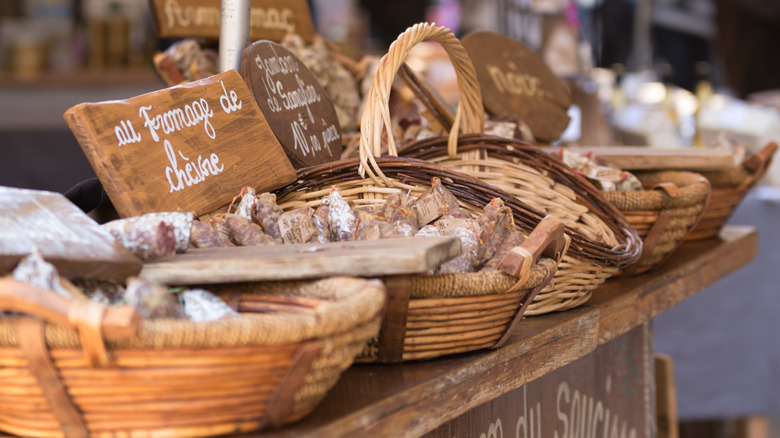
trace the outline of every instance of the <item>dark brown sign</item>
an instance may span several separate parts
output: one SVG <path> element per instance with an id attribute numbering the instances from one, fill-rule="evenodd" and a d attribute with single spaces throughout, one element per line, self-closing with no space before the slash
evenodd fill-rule
<path id="1" fill-rule="evenodd" d="M 79 104 L 66 111 L 65 118 L 118 212 L 122 217 L 162 211 L 191 211 L 198 215 L 211 212 L 230 203 L 231 199 L 245 186 L 251 186 L 259 193 L 277 188 L 294 181 L 295 172 L 238 72 L 232 70 L 206 79 L 124 100 Z"/>
<path id="2" fill-rule="evenodd" d="M 506 115 L 515 115 L 527 123 L 536 138 L 546 141 L 555 140 L 563 133 L 569 122 L 567 111 L 571 103 L 569 92 L 563 83 L 555 75 L 539 56 L 520 42 L 506 36 L 491 32 L 483 31 L 469 34 L 461 41 L 472 59 L 476 70 L 482 93 L 484 106 L 489 113 L 499 116 Z"/>
<path id="3" fill-rule="evenodd" d="M 60 273 L 66 276 L 80 278 L 96 278 L 122 281 L 129 276 L 139 274 L 142 265 L 141 261 L 130 253 L 99 228 L 98 224 L 59 193 L 4 187 L 0 187 L 0 276 L 11 271 L 22 258 L 37 248 L 45 259 L 56 266 Z"/>
<path id="4" fill-rule="evenodd" d="M 334 107 L 327 95 L 310 70 L 291 52 L 279 44 L 268 41 L 258 41 L 246 48 L 242 54 L 241 71 L 242 75 L 277 138 L 295 167 L 302 168 L 339 159 L 342 144 L 340 127 Z"/>
<path id="5" fill-rule="evenodd" d="M 648 438 L 653 435 L 654 418 L 650 404 L 652 365 L 646 324 L 602 346 L 591 354 L 466 413 L 425 435 L 426 438 L 480 437 L 491 438 L 588 438 L 603 437 L 626 438 Z"/>
<path id="6" fill-rule="evenodd" d="M 200 38 L 219 39 L 221 0 L 149 0 L 151 14 L 155 23 L 158 36 L 168 38 Z M 253 41 L 263 39 L 280 41 L 289 33 L 299 34 L 306 42 L 311 42 L 315 34 L 315 30 L 307 0 L 252 0 L 250 12 L 250 36 Z"/>

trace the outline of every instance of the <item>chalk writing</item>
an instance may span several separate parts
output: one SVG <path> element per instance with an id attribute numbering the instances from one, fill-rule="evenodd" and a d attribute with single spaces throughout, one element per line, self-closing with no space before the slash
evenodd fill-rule
<path id="1" fill-rule="evenodd" d="M 493 64 L 487 64 L 486 68 L 496 89 L 501 93 L 509 93 L 517 95 L 521 95 L 541 97 L 544 93 L 539 87 L 540 81 L 538 77 L 525 73 L 520 73 L 513 71 L 507 71 Z M 510 69 L 514 70 L 514 63 L 509 64 Z"/>
<path id="2" fill-rule="evenodd" d="M 224 94 L 220 98 L 220 104 L 223 110 L 228 114 L 234 111 L 240 110 L 242 107 L 242 101 L 239 100 L 236 92 L 232 90 L 228 93 L 227 89 L 222 81 L 220 81 Z"/>
<path id="3" fill-rule="evenodd" d="M 120 122 L 120 125 L 116 125 L 114 129 L 118 142 L 118 146 L 120 147 L 126 144 L 141 142 L 141 134 L 136 132 L 130 120 L 124 120 Z"/>
<path id="4" fill-rule="evenodd" d="M 164 6 L 167 27 L 171 28 L 175 26 L 188 27 L 212 27 L 220 25 L 220 11 L 219 7 L 203 6 L 181 6 L 177 0 L 167 0 Z M 295 25 L 293 21 L 293 11 L 288 8 L 251 8 L 250 13 L 250 28 L 282 30 L 288 33 L 295 33 Z"/>
<path id="5" fill-rule="evenodd" d="M 480 438 L 503 438 L 503 425 L 499 417 L 495 422 L 493 422 L 489 425 L 488 432 L 480 434 Z"/>
<path id="6" fill-rule="evenodd" d="M 178 155 L 186 162 L 183 167 L 179 167 L 177 154 L 170 142 L 166 139 L 164 143 L 165 152 L 170 165 L 165 167 L 165 172 L 166 178 L 170 185 L 169 193 L 176 191 L 182 190 L 185 186 L 189 187 L 205 181 L 207 177 L 220 174 L 224 171 L 224 165 L 220 164 L 218 156 L 213 152 L 206 160 L 199 154 L 195 162 L 191 162 L 189 158 L 185 156 L 178 150 Z"/>
<path id="7" fill-rule="evenodd" d="M 159 142 L 160 137 L 156 131 L 161 130 L 166 134 L 170 134 L 181 130 L 185 127 L 195 126 L 202 123 L 207 134 L 211 139 L 215 139 L 216 134 L 210 120 L 214 113 L 209 107 L 208 102 L 203 98 L 186 105 L 182 108 L 176 108 L 168 110 L 161 114 L 151 115 L 149 113 L 152 109 L 152 105 L 141 106 L 139 109 L 139 115 L 144 121 L 144 127 L 148 128 L 152 137 L 155 142 Z"/>
<path id="8" fill-rule="evenodd" d="M 556 406 L 557 415 L 562 431 L 555 429 L 554 438 L 595 438 L 600 436 L 604 438 L 637 438 L 637 433 L 634 426 L 627 430 L 628 425 L 626 420 L 621 421 L 617 414 L 612 415 L 611 410 L 604 405 L 603 401 L 575 390 L 572 395 L 568 382 L 562 381 L 558 386 Z M 606 393 L 609 394 L 611 390 L 611 378 L 608 377 L 606 383 Z M 600 435 L 598 434 L 600 423 L 603 424 Z"/>

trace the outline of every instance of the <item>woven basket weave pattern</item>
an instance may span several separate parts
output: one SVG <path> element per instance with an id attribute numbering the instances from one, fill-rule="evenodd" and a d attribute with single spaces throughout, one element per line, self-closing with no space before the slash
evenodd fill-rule
<path id="1" fill-rule="evenodd" d="M 630 223 L 636 227 L 641 237 L 646 240 L 663 212 L 668 215 L 668 220 L 653 246 L 647 245 L 639 262 L 627 272 L 632 274 L 646 272 L 664 261 L 682 242 L 699 220 L 708 203 L 710 194 L 710 184 L 701 175 L 689 172 L 669 171 L 658 171 L 656 172 L 637 172 L 636 175 L 645 187 L 651 188 L 661 183 L 672 183 L 680 189 L 680 196 L 672 196 L 663 190 L 648 190 L 636 192 L 604 192 L 605 198 L 623 212 Z"/>
<path id="2" fill-rule="evenodd" d="M 45 325 L 45 339 L 60 379 L 93 436 L 115 436 L 124 432 L 148 436 L 195 437 L 254 430 L 267 424 L 266 413 L 274 408 L 278 391 L 304 345 L 310 346 L 316 354 L 300 383 L 286 387 L 291 397 L 290 407 L 276 421 L 285 424 L 301 418 L 312 410 L 379 330 L 386 289 L 378 281 L 347 278 L 331 278 L 314 282 L 293 282 L 255 285 L 253 293 L 281 294 L 310 298 L 322 303 L 307 313 L 242 314 L 242 317 L 202 323 L 169 319 L 143 320 L 136 337 L 126 341 L 106 342 L 114 362 L 110 368 L 92 368 L 86 360 L 76 330 L 49 324 Z M 60 423 L 48 408 L 48 402 L 19 345 L 18 327 L 22 319 L 13 315 L 0 319 L 0 423 L 0 429 L 25 436 L 62 437 Z"/>

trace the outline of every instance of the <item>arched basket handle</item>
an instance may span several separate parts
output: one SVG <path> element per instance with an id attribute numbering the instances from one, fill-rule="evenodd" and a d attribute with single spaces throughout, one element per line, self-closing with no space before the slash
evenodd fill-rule
<path id="1" fill-rule="evenodd" d="M 381 155 L 382 136 L 386 129 L 388 133 L 388 151 L 390 155 L 397 156 L 397 148 L 390 129 L 389 97 L 394 78 L 412 48 L 424 40 L 430 39 L 439 43 L 445 50 L 456 72 L 460 99 L 452 128 L 449 135 L 450 153 L 456 154 L 458 132 L 469 133 L 482 133 L 484 124 L 484 111 L 481 92 L 474 67 L 467 52 L 460 42 L 449 29 L 430 23 L 418 23 L 407 29 L 391 44 L 387 54 L 382 57 L 380 61 L 367 96 L 367 104 L 362 116 L 361 123 L 360 151 L 361 175 L 366 171 L 377 184 L 381 180 L 385 186 L 395 186 L 384 174 L 374 158 Z"/>

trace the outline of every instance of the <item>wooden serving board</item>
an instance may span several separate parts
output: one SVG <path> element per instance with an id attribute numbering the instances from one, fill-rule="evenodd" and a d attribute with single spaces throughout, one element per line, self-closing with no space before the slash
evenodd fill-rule
<path id="1" fill-rule="evenodd" d="M 580 147 L 568 146 L 567 149 L 582 154 L 587 154 L 591 153 L 608 161 L 621 169 L 628 170 L 657 170 L 661 169 L 678 170 L 705 171 L 728 170 L 736 166 L 734 153 L 726 149 L 672 148 L 658 148 L 646 146 L 584 146 Z"/>
<path id="2" fill-rule="evenodd" d="M 244 186 L 251 186 L 259 193 L 276 189 L 295 180 L 295 171 L 242 78 L 236 71 L 232 70 L 212 77 L 146 94 L 131 99 L 94 103 L 82 103 L 67 110 L 64 116 L 119 214 L 125 217 L 163 211 L 191 211 L 198 215 L 211 212 L 228 205 Z"/>
<path id="3" fill-rule="evenodd" d="M 120 245 L 109 235 L 100 229 L 99 225 L 59 193 L 4 187 L 0 187 L 0 275 L 10 272 L 21 259 L 37 248 L 45 260 L 53 264 L 62 275 L 74 278 L 96 278 L 123 281 L 128 277 L 139 273 L 142 262 Z"/>
<path id="4" fill-rule="evenodd" d="M 391 275 L 424 273 L 461 254 L 460 240 L 453 237 L 414 237 L 404 238 L 318 244 L 303 244 L 270 246 L 192 249 L 185 253 L 145 263 L 140 277 L 171 285 L 232 283 L 240 282 L 309 279 L 343 275 L 367 277 Z"/>
<path id="5" fill-rule="evenodd" d="M 221 19 L 221 0 L 149 0 L 149 8 L 159 37 L 170 38 L 199 38 L 218 39 Z M 279 42 L 289 33 L 299 34 L 306 42 L 311 42 L 316 34 L 307 0 L 252 0 L 250 11 L 250 36 L 252 40 L 267 39 Z"/>

